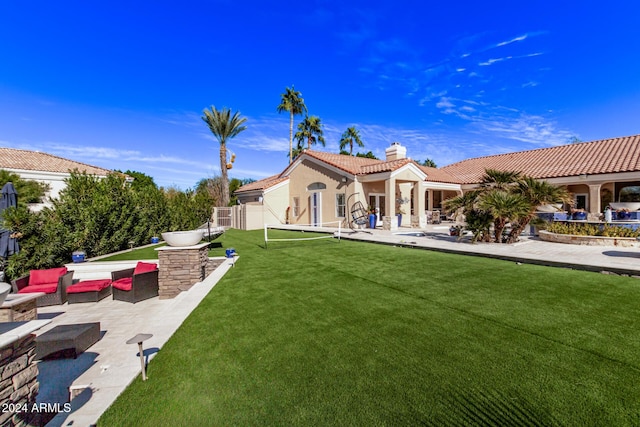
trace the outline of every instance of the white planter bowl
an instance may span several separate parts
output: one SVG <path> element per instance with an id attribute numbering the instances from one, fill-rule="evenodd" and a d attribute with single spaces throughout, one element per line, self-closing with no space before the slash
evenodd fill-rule
<path id="1" fill-rule="evenodd" d="M 563 205 L 562 203 L 557 203 L 559 204 L 546 204 L 540 205 L 537 207 L 537 211 L 539 212 L 552 213 L 557 212 L 561 210 Z"/>
<path id="2" fill-rule="evenodd" d="M 627 209 L 630 211 L 640 210 L 640 202 L 613 202 L 608 204 L 615 210 L 623 209 Z"/>
<path id="3" fill-rule="evenodd" d="M 203 230 L 190 230 L 188 231 L 182 231 L 168 232 L 162 233 L 162 237 L 165 242 L 170 246 L 175 247 L 181 247 L 192 246 L 198 244 L 203 238 Z"/>
<path id="4" fill-rule="evenodd" d="M 4 302 L 7 296 L 10 292 L 12 288 L 10 284 L 4 282 L 0 282 L 0 305 Z"/>

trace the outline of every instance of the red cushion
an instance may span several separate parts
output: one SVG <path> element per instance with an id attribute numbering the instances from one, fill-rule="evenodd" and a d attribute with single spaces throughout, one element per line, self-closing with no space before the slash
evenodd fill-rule
<path id="1" fill-rule="evenodd" d="M 20 289 L 18 293 L 31 293 L 35 292 L 54 293 L 57 291 L 58 284 L 57 280 L 53 283 L 49 283 L 34 285 L 30 285 Z"/>
<path id="2" fill-rule="evenodd" d="M 134 275 L 137 274 L 153 271 L 157 270 L 158 268 L 157 264 L 153 263 L 138 262 L 134 270 Z"/>
<path id="3" fill-rule="evenodd" d="M 132 277 L 128 277 L 126 278 L 122 278 L 117 280 L 112 283 L 112 287 L 121 290 L 126 291 L 130 291 L 132 288 Z"/>
<path id="4" fill-rule="evenodd" d="M 57 284 L 59 277 L 67 273 L 67 267 L 61 267 L 59 268 L 55 268 L 43 270 L 31 270 L 29 278 L 29 286 L 35 285 L 48 284 L 54 282 Z"/>
<path id="5" fill-rule="evenodd" d="M 97 280 L 92 280 L 82 281 L 75 284 L 67 288 L 67 293 L 97 292 L 102 290 L 108 287 L 111 283 L 111 279 L 99 279 Z"/>

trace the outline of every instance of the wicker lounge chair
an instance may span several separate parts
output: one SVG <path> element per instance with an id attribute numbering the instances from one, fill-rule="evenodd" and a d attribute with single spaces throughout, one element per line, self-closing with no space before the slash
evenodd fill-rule
<path id="1" fill-rule="evenodd" d="M 67 300 L 67 296 L 66 289 L 72 284 L 73 278 L 73 271 L 68 271 L 66 267 L 62 267 L 43 270 L 31 270 L 30 274 L 12 281 L 12 285 L 14 293 L 21 293 L 44 292 L 45 294 L 37 299 L 37 306 L 41 307 L 46 306 L 64 304 Z"/>
<path id="2" fill-rule="evenodd" d="M 113 299 L 134 303 L 157 296 L 159 288 L 158 281 L 158 265 L 150 263 L 138 262 L 135 268 L 126 269 L 112 272 L 112 289 Z"/>

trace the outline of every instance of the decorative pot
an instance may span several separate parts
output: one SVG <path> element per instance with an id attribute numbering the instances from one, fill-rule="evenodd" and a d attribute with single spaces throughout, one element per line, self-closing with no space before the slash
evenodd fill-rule
<path id="1" fill-rule="evenodd" d="M 377 218 L 375 214 L 369 214 L 368 218 L 369 222 L 369 228 L 373 229 L 377 226 L 376 225 Z"/>
<path id="2" fill-rule="evenodd" d="M 159 238 L 154 236 L 155 237 L 151 237 L 151 243 L 154 244 L 159 243 Z"/>
<path id="3" fill-rule="evenodd" d="M 573 215 L 573 219 L 576 220 L 585 220 L 587 219 L 587 215 L 586 212 L 574 212 Z"/>
<path id="4" fill-rule="evenodd" d="M 165 242 L 170 246 L 175 247 L 183 247 L 192 246 L 198 244 L 203 238 L 204 234 L 204 230 L 200 229 L 196 230 L 180 231 L 168 232 L 162 233 L 162 237 Z"/>
<path id="5" fill-rule="evenodd" d="M 400 227 L 402 222 L 402 214 L 398 214 L 397 216 L 398 220 L 398 227 Z"/>

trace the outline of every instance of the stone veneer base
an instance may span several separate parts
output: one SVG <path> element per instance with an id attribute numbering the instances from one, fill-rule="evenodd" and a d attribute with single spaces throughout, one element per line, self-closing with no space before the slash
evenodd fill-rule
<path id="1" fill-rule="evenodd" d="M 212 270 L 208 267 L 209 263 L 208 252 L 209 243 L 202 243 L 197 245 L 185 247 L 177 247 L 165 246 L 157 249 L 159 261 L 159 273 L 158 277 L 159 285 L 159 299 L 168 299 L 175 298 L 178 294 L 191 288 L 194 284 L 203 280 Z"/>
<path id="2" fill-rule="evenodd" d="M 600 246 L 634 247 L 640 246 L 640 242 L 636 238 L 628 237 L 614 237 L 592 236 L 561 234 L 552 233 L 544 230 L 539 230 L 539 238 L 544 241 L 577 245 Z"/>

